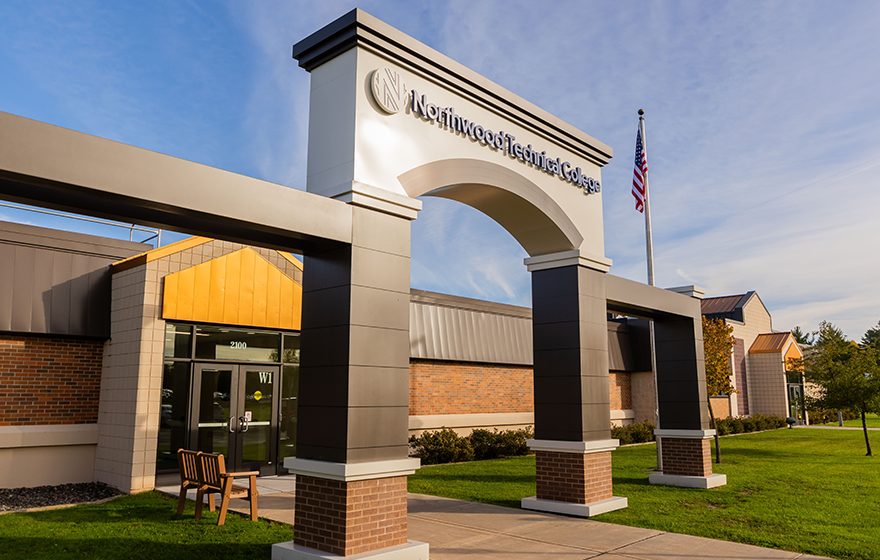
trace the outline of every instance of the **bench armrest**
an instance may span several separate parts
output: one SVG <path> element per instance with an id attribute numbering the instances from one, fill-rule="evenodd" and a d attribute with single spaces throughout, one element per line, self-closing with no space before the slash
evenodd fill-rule
<path id="1" fill-rule="evenodd" d="M 245 472 L 237 472 L 220 474 L 222 478 L 231 478 L 249 476 L 257 476 L 261 473 L 258 471 L 249 471 Z"/>

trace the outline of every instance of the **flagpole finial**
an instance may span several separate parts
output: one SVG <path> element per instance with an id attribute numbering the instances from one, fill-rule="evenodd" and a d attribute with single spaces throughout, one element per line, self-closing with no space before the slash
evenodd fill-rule
<path id="1" fill-rule="evenodd" d="M 638 114 L 641 116 L 645 114 L 643 113 L 645 113 L 643 109 L 639 109 L 638 112 Z"/>

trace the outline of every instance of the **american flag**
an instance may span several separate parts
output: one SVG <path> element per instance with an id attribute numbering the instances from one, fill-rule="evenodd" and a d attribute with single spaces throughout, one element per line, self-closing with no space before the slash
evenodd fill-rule
<path id="1" fill-rule="evenodd" d="M 635 207 L 638 212 L 643 213 L 646 193 L 646 187 L 644 179 L 648 171 L 646 152 L 644 149 L 641 134 L 640 128 L 637 135 L 635 154 L 633 184 L 632 193 L 635 199 Z"/>

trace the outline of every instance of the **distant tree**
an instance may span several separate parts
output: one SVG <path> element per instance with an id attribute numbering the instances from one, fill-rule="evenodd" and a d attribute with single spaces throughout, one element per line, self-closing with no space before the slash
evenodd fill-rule
<path id="1" fill-rule="evenodd" d="M 733 333 L 733 327 L 727 324 L 721 319 L 708 319 L 703 315 L 702 320 L 708 404 L 712 425 L 715 430 L 716 462 L 721 464 L 720 451 L 720 443 L 711 402 L 711 397 L 736 393 L 731 382 L 730 358 L 736 342 Z"/>
<path id="2" fill-rule="evenodd" d="M 817 334 L 815 331 L 810 333 L 804 332 L 799 326 L 795 326 L 791 332 L 797 343 L 801 345 L 807 346 L 812 345 L 815 338 Z"/>
<path id="3" fill-rule="evenodd" d="M 738 392 L 732 387 L 731 378 L 730 359 L 735 343 L 732 326 L 728 325 L 721 319 L 707 319 L 704 315 L 702 322 L 708 396 L 718 396 Z"/>
<path id="4" fill-rule="evenodd" d="M 878 322 L 878 325 L 870 329 L 866 332 L 862 338 L 861 343 L 861 347 L 870 347 L 880 352 L 880 322 Z"/>
<path id="5" fill-rule="evenodd" d="M 819 387 L 818 391 L 807 399 L 813 409 L 828 409 L 849 410 L 860 415 L 862 422 L 868 456 L 872 456 L 872 452 L 866 424 L 866 412 L 880 412 L 880 351 L 869 345 L 860 346 L 854 342 L 847 340 L 842 331 L 830 323 L 823 321 L 811 349 L 802 360 L 794 360 L 791 365 L 796 368 L 802 367 L 806 379 Z"/>

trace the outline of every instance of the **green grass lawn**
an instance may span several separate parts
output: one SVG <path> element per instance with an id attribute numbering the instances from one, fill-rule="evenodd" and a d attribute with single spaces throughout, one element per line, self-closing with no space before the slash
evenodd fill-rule
<path id="1" fill-rule="evenodd" d="M 0 559 L 59 559 L 80 558 L 116 560 L 129 558 L 181 560 L 209 559 L 216 560 L 227 558 L 265 560 L 271 557 L 271 544 L 293 540 L 293 531 L 290 525 L 262 520 L 255 523 L 230 511 L 224 526 L 216 526 L 217 514 L 205 511 L 201 520 L 194 520 L 194 502 L 188 501 L 184 515 L 176 515 L 176 499 L 154 492 L 121 497 L 105 503 L 45 511 L 0 515 Z"/>
<path id="2" fill-rule="evenodd" d="M 728 475 L 728 485 L 707 491 L 649 485 L 647 472 L 657 464 L 654 444 L 617 449 L 613 454 L 613 475 L 614 495 L 627 497 L 630 507 L 593 518 L 598 521 L 694 535 L 836 558 L 880 559 L 880 457 L 865 457 L 863 433 L 856 431 L 787 429 L 721 438 L 723 465 L 712 465 L 715 472 Z M 422 468 L 409 478 L 409 491 L 518 508 L 521 498 L 535 495 L 534 457 L 519 458 Z M 872 444 L 880 451 L 880 434 L 872 432 Z"/>
<path id="3" fill-rule="evenodd" d="M 874 414 L 866 414 L 866 424 L 868 428 L 880 428 L 880 415 Z M 853 427 L 857 427 L 862 428 L 862 423 L 860 418 L 855 420 L 849 420 L 844 422 L 844 426 Z M 827 424 L 830 425 L 837 425 L 837 422 Z"/>

